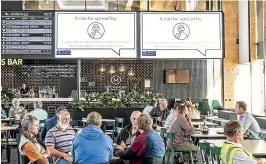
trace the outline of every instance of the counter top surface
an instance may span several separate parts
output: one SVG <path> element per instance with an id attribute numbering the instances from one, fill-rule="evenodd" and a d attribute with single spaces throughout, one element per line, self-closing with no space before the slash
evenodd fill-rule
<path id="1" fill-rule="evenodd" d="M 73 99 L 71 98 L 19 98 L 19 101 L 22 102 L 32 102 L 40 100 L 41 101 L 73 101 Z"/>

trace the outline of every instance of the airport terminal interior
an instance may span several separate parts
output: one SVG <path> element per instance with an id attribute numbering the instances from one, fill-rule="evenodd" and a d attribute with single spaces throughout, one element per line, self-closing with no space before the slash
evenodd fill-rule
<path id="1" fill-rule="evenodd" d="M 266 164 L 266 7 L 266 1 L 261 0 L 93 0 L 1 0 L 1 163 L 20 164 L 218 164 Z"/>

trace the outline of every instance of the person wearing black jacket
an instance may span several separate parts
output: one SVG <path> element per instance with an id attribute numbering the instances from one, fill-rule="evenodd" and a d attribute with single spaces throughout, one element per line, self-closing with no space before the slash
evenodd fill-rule
<path id="1" fill-rule="evenodd" d="M 142 113 L 139 111 L 135 111 L 133 112 L 132 113 L 130 119 L 131 120 L 131 124 L 130 124 L 126 126 L 122 129 L 120 134 L 117 140 L 117 144 L 119 145 L 123 143 L 127 145 L 131 145 L 136 137 L 139 133 L 137 128 L 137 124 L 136 121 L 139 116 Z"/>

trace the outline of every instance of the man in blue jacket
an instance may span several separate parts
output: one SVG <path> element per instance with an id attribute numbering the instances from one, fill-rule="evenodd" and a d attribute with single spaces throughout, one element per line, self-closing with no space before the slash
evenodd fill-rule
<path id="1" fill-rule="evenodd" d="M 112 158 L 113 154 L 113 142 L 111 138 L 103 133 L 104 132 L 100 129 L 102 122 L 102 118 L 100 114 L 96 112 L 91 112 L 87 117 L 88 126 L 81 131 L 74 139 L 73 144 L 72 155 L 73 161 L 79 164 L 94 164 L 105 163 L 109 162 Z"/>

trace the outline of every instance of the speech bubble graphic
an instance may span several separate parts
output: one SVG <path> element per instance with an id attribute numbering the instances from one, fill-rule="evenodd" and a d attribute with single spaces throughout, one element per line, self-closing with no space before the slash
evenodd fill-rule
<path id="1" fill-rule="evenodd" d="M 142 24 L 141 33 L 142 39 L 141 46 L 142 52 L 149 51 L 156 51 L 156 58 L 168 58 L 168 52 L 170 54 L 169 58 L 187 58 L 186 54 L 191 58 L 207 58 L 211 55 L 211 58 L 223 58 L 223 50 L 222 45 L 223 41 L 223 37 L 222 12 L 210 12 L 206 13 L 202 12 L 168 12 L 164 13 L 158 12 L 146 12 L 141 14 L 141 26 Z M 214 51 L 217 56 L 213 56 L 212 54 Z M 150 57 L 148 56 L 142 56 L 143 57 Z"/>
<path id="2" fill-rule="evenodd" d="M 136 46 L 135 39 L 136 31 L 135 13 L 130 13 L 122 12 L 118 13 L 106 12 L 73 12 L 75 13 L 58 12 L 56 15 L 56 24 L 57 28 L 56 39 L 56 50 L 71 50 L 71 56 L 75 56 L 90 57 L 94 58 L 115 57 L 136 57 L 136 53 L 130 56 L 125 56 L 126 54 L 121 52 L 124 50 L 129 50 L 136 51 Z M 100 50 L 113 50 L 109 52 L 106 51 L 106 55 L 99 55 Z"/>

